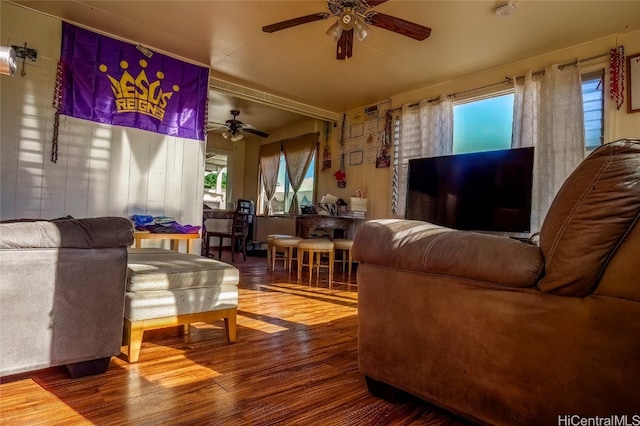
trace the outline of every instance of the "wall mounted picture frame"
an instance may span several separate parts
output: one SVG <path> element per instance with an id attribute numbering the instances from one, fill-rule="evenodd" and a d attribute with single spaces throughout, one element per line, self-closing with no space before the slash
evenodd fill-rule
<path id="1" fill-rule="evenodd" d="M 364 154 L 363 150 L 357 150 L 350 152 L 349 165 L 359 165 L 363 163 L 364 155 Z"/>
<path id="2" fill-rule="evenodd" d="M 627 113 L 633 113 L 640 112 L 640 53 L 627 57 Z"/>

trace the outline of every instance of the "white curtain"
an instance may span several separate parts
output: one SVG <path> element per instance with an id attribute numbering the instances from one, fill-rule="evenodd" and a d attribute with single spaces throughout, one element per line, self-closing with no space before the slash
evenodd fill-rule
<path id="1" fill-rule="evenodd" d="M 562 184 L 584 157 L 584 120 L 580 73 L 579 66 L 569 66 L 561 69 L 556 65 L 547 68 L 542 76 L 528 73 L 522 83 L 517 82 L 515 87 L 513 132 L 512 147 L 535 146 L 534 163 L 531 226 L 531 233 L 539 231 L 552 201 Z"/>
<path id="2" fill-rule="evenodd" d="M 515 79 L 514 96 L 514 104 L 512 136 L 512 148 L 530 147 L 536 145 L 536 141 L 538 137 L 538 128 L 540 105 L 540 87 L 542 75 L 534 75 L 530 70 L 521 82 Z"/>
<path id="3" fill-rule="evenodd" d="M 319 133 L 310 133 L 295 138 L 283 141 L 283 149 L 288 176 L 293 192 L 292 201 L 289 209 L 289 213 L 295 215 L 299 214 L 300 210 L 298 196 L 298 192 L 303 182 L 313 156 L 316 150 Z"/>
<path id="4" fill-rule="evenodd" d="M 434 102 L 423 101 L 417 106 L 410 106 L 406 105 L 402 107 L 401 118 L 400 135 L 394 165 L 392 188 L 392 214 L 401 216 L 405 215 L 408 168 L 409 159 L 446 155 L 452 154 L 453 144 L 453 102 L 446 96 L 441 96 L 442 101 Z"/>
<path id="5" fill-rule="evenodd" d="M 271 200 L 272 201 L 275 194 L 277 183 L 277 179 L 279 170 L 281 149 L 281 142 L 261 145 L 259 149 L 259 162 L 262 181 L 266 197 L 267 198 L 263 206 L 263 213 L 269 216 L 272 212 Z"/>

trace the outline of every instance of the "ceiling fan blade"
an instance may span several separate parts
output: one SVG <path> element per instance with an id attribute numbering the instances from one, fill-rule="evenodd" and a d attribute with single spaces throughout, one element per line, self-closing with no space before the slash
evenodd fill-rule
<path id="1" fill-rule="evenodd" d="M 244 127 L 243 130 L 244 132 L 249 133 L 265 138 L 269 136 L 269 134 L 258 130 L 256 129 Z"/>
<path id="2" fill-rule="evenodd" d="M 372 25 L 421 41 L 429 37 L 431 30 L 430 28 L 402 19 L 381 13 L 375 12 L 367 15 L 367 21 Z"/>
<path id="3" fill-rule="evenodd" d="M 208 123 L 206 127 L 207 131 L 223 130 L 227 129 L 227 126 L 223 124 L 217 123 Z"/>
<path id="4" fill-rule="evenodd" d="M 287 20 L 262 27 L 263 32 L 271 33 L 306 23 L 327 19 L 330 15 L 330 13 L 322 12 Z"/>
<path id="5" fill-rule="evenodd" d="M 387 2 L 389 0 L 367 0 L 366 2 L 369 7 L 374 7 L 380 4 Z"/>
<path id="6" fill-rule="evenodd" d="M 341 60 L 349 59 L 352 55 L 353 45 L 353 36 L 354 34 L 353 29 L 349 30 L 342 31 L 340 38 L 337 43 L 337 52 L 336 59 Z"/>

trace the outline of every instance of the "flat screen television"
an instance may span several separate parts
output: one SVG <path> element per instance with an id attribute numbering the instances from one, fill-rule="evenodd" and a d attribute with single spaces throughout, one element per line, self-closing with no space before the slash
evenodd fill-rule
<path id="1" fill-rule="evenodd" d="M 509 235 L 527 234 L 530 230 L 533 160 L 533 147 L 472 153 L 409 160 L 406 212 L 406 219 L 421 220 L 456 229 L 502 233 Z"/>

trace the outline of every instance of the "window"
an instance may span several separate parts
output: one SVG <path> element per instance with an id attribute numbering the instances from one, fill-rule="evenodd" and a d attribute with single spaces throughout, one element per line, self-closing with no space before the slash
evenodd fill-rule
<path id="1" fill-rule="evenodd" d="M 453 140 L 453 153 L 455 154 L 504 149 L 509 149 L 511 145 L 513 115 L 514 93 L 508 93 L 484 99 L 455 104 L 453 108 L 454 121 Z"/>
<path id="2" fill-rule="evenodd" d="M 506 90 L 480 98 L 478 97 L 456 102 L 453 106 L 453 133 L 452 154 L 458 154 L 511 148 L 514 119 L 514 107 L 515 95 L 513 90 Z M 425 153 L 422 149 L 425 145 L 424 137 L 420 131 L 420 110 L 412 110 L 410 105 L 394 122 L 394 165 L 392 179 L 391 212 L 395 215 L 402 215 L 404 211 L 407 164 L 411 158 L 420 158 L 434 154 Z M 604 69 L 582 74 L 582 94 L 584 118 L 585 149 L 589 151 L 602 144 L 604 139 Z M 544 73 L 533 73 L 538 78 Z M 451 115 L 438 119 L 443 121 Z"/>
<path id="3" fill-rule="evenodd" d="M 288 176 L 285 157 L 282 152 L 280 155 L 280 163 L 278 171 L 277 183 L 275 195 L 272 201 L 272 214 L 284 214 L 288 213 L 293 197 L 293 190 Z M 316 154 L 314 152 L 303 182 L 298 192 L 299 206 L 310 206 L 314 204 L 315 170 L 315 162 Z M 259 183 L 260 193 L 258 211 L 262 212 L 266 203 L 266 196 L 262 182 Z"/>
<path id="4" fill-rule="evenodd" d="M 454 105 L 454 123 L 453 154 L 502 149 L 509 149 L 511 145 L 514 95 L 510 93 L 479 100 L 474 100 Z M 582 91 L 584 115 L 585 139 L 585 146 L 588 151 L 592 150 L 603 143 L 604 137 L 604 122 L 603 118 L 604 104 L 604 69 L 582 74 Z"/>
<path id="5" fill-rule="evenodd" d="M 586 149 L 589 151 L 594 149 L 603 143 L 604 139 L 604 117 L 603 113 L 604 109 L 604 70 L 601 69 L 590 73 L 582 74 L 582 90 L 584 114 L 585 140 Z"/>

